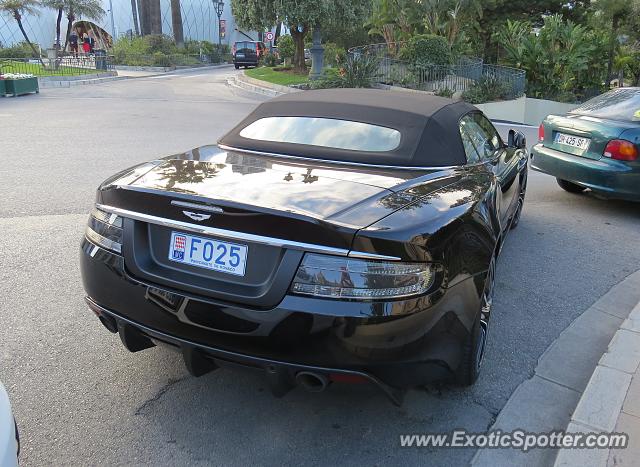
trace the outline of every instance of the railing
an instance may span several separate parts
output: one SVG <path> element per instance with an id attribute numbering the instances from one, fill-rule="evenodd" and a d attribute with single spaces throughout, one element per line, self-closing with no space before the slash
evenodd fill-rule
<path id="1" fill-rule="evenodd" d="M 434 92 L 463 92 L 473 88 L 485 79 L 496 81 L 503 90 L 502 94 L 508 99 L 519 97 L 524 93 L 525 85 L 525 71 L 501 66 L 484 64 L 482 58 L 468 57 L 461 57 L 455 63 L 448 65 L 420 65 L 397 59 L 402 43 L 383 43 L 356 47 L 349 49 L 349 55 L 356 58 L 364 55 L 376 57 L 379 61 L 378 73 L 375 79 L 378 83 L 383 84 Z"/>
<path id="2" fill-rule="evenodd" d="M 150 55 L 138 54 L 116 54 L 113 58 L 115 65 L 134 66 L 174 67 L 182 67 L 180 66 L 191 67 L 204 66 L 213 64 L 224 63 L 229 59 L 230 55 L 220 53 L 216 51 L 210 53 L 194 54 L 190 55 L 186 54 L 168 54 L 158 53 Z"/>
<path id="3" fill-rule="evenodd" d="M 114 70 L 112 58 L 97 50 L 95 54 L 74 56 L 72 55 L 66 55 L 54 59 L 42 58 L 42 63 L 38 59 L 30 58 L 6 58 L 0 59 L 0 74 L 11 73 L 32 74 L 36 76 L 77 76 Z"/>

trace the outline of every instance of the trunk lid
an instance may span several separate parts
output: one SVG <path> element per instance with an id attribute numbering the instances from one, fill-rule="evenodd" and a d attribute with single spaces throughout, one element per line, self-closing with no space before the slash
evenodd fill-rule
<path id="1" fill-rule="evenodd" d="M 415 180 L 419 179 L 423 191 L 432 184 L 434 190 L 453 181 L 449 170 L 417 173 L 403 171 L 368 171 L 361 168 L 340 168 L 333 164 L 301 163 L 235 153 L 221 153 L 210 148 L 202 148 L 188 153 L 135 168 L 111 179 L 98 191 L 98 203 L 140 215 L 125 215 L 123 254 L 126 267 L 132 276 L 156 285 L 259 308 L 275 307 L 286 293 L 304 252 L 315 247 L 328 254 L 347 254 L 357 232 L 416 199 Z M 243 275 L 235 275 L 173 261 L 169 256 L 173 234 L 185 234 L 229 242 L 246 248 L 246 267 Z"/>
<path id="2" fill-rule="evenodd" d="M 566 116 L 549 116 L 544 120 L 548 130 L 545 134 L 545 138 L 544 145 L 553 149 L 567 153 L 596 160 L 600 159 L 608 142 L 613 139 L 618 138 L 621 132 L 620 128 L 603 119 L 588 116 L 567 114 Z M 585 149 L 581 149 L 556 142 L 557 133 L 562 133 L 567 135 L 590 139 L 589 146 Z"/>

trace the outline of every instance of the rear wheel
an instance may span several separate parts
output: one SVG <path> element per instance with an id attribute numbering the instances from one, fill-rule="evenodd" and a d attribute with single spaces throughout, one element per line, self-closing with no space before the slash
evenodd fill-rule
<path id="1" fill-rule="evenodd" d="M 566 191 L 572 193 L 580 193 L 586 190 L 586 188 L 571 182 L 561 179 L 557 178 L 557 182 L 560 187 Z"/>
<path id="2" fill-rule="evenodd" d="M 236 70 L 240 68 L 241 67 L 237 64 L 234 64 L 234 66 Z"/>
<path id="3" fill-rule="evenodd" d="M 495 270 L 496 266 L 495 255 L 492 259 L 488 269 L 483 292 L 481 299 L 481 308 L 472 331 L 463 346 L 461 362 L 456 373 L 456 382 L 462 386 L 469 386 L 475 383 L 479 375 L 485 351 L 488 331 L 488 324 L 492 307 L 495 281 Z"/>

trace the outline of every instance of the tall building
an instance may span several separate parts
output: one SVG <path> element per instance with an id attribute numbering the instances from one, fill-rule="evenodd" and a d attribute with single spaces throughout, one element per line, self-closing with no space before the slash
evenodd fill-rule
<path id="1" fill-rule="evenodd" d="M 218 18 L 216 14 L 216 7 L 212 0 L 181 0 L 181 10 L 184 36 L 185 40 L 205 40 L 218 43 Z M 116 38 L 128 34 L 135 34 L 133 6 L 136 2 L 131 0 L 101 0 L 103 8 L 106 13 L 100 21 L 90 22 L 105 33 Z M 31 41 L 38 44 L 44 49 L 52 47 L 55 41 L 56 13 L 53 9 L 40 8 L 38 15 L 24 15 L 23 22 L 26 31 Z M 225 0 L 224 8 L 222 16 L 224 35 L 222 42 L 226 44 L 231 44 L 237 40 L 249 39 L 258 40 L 258 33 L 254 31 L 241 31 L 237 29 L 231 10 L 230 0 Z M 23 37 L 14 19 L 8 15 L 1 15 L 0 20 L 0 43 L 4 48 L 21 41 Z M 163 33 L 169 35 L 173 34 L 172 28 L 170 0 L 160 0 L 162 28 Z M 61 34 L 63 43 L 67 25 L 67 18 L 63 16 L 61 27 Z M 75 22 L 88 20 L 86 18 L 78 17 Z M 138 15 L 140 21 L 142 15 Z"/>

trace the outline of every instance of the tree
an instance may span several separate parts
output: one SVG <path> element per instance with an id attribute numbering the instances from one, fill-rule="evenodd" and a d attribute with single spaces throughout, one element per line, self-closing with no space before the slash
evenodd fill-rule
<path id="1" fill-rule="evenodd" d="M 156 34 L 158 35 L 162 34 L 162 28 L 161 13 L 160 0 L 138 0 L 138 13 L 140 18 L 141 32 L 142 35 Z M 172 8 L 172 16 L 173 14 L 173 6 Z"/>
<path id="2" fill-rule="evenodd" d="M 65 8 L 68 22 L 67 27 L 65 43 L 63 50 L 66 50 L 71 30 L 74 22 L 78 16 L 92 20 L 99 21 L 104 16 L 105 12 L 101 5 L 101 0 L 65 0 Z"/>
<path id="3" fill-rule="evenodd" d="M 613 69 L 617 45 L 621 27 L 625 19 L 631 15 L 634 8 L 640 4 L 640 0 L 593 0 L 591 5 L 594 9 L 595 13 L 607 22 L 610 29 L 609 34 L 609 41 L 607 59 L 607 69 L 606 82 L 608 86 L 613 76 Z"/>
<path id="4" fill-rule="evenodd" d="M 160 0 L 145 0 L 148 5 L 147 11 L 149 16 L 150 34 L 162 35 L 162 28 L 161 9 Z"/>
<path id="5" fill-rule="evenodd" d="M 183 25 L 181 13 L 181 0 L 171 0 L 171 12 L 172 26 L 174 38 L 176 45 L 180 48 L 184 47 L 184 42 Z"/>
<path id="6" fill-rule="evenodd" d="M 20 30 L 26 42 L 32 50 L 35 56 L 39 59 L 40 63 L 44 66 L 41 56 L 35 48 L 35 47 L 28 37 L 26 32 L 22 23 L 22 18 L 24 14 L 37 15 L 38 11 L 37 8 L 42 4 L 37 0 L 0 0 L 0 12 L 11 15 L 17 23 Z"/>
<path id="7" fill-rule="evenodd" d="M 291 36 L 289 35 L 285 35 L 280 37 L 277 43 L 278 49 L 280 55 L 285 61 L 287 64 L 291 58 L 295 55 L 295 45 Z"/>
<path id="8" fill-rule="evenodd" d="M 512 66 L 526 70 L 527 74 L 527 95 L 531 96 L 572 102 L 593 90 L 599 90 L 605 73 L 605 61 L 601 58 L 605 55 L 606 47 L 605 34 L 565 20 L 559 14 L 546 17 L 543 26 L 534 34 L 531 23 L 520 21 L 509 21 L 496 32 L 493 39 L 502 44 L 507 55 L 505 62 Z"/>
<path id="9" fill-rule="evenodd" d="M 348 1 L 340 0 L 231 0 L 232 11 L 237 23 L 241 27 L 260 31 L 271 28 L 281 20 L 288 26 L 295 45 L 294 66 L 300 72 L 307 71 L 304 59 L 304 39 L 306 35 L 312 28 L 339 24 L 344 25 L 362 23 L 369 13 L 371 0 L 352 0 Z"/>
<path id="10" fill-rule="evenodd" d="M 137 36 L 140 35 L 139 23 L 137 7 L 137 3 L 136 0 L 131 0 L 132 19 L 134 26 L 135 35 Z"/>
<path id="11" fill-rule="evenodd" d="M 561 11 L 566 1 L 562 0 L 479 0 L 482 10 L 482 16 L 476 19 L 473 32 L 477 35 L 480 50 L 486 62 L 495 63 L 498 57 L 498 44 L 494 40 L 494 33 L 507 19 L 528 21 L 535 26 L 540 26 L 543 21 L 543 15 L 549 15 Z"/>
<path id="12" fill-rule="evenodd" d="M 61 23 L 65 4 L 65 0 L 42 0 L 42 5 L 57 11 L 56 24 L 56 37 L 55 48 L 60 51 L 61 45 L 61 39 L 60 41 L 61 33 Z"/>

